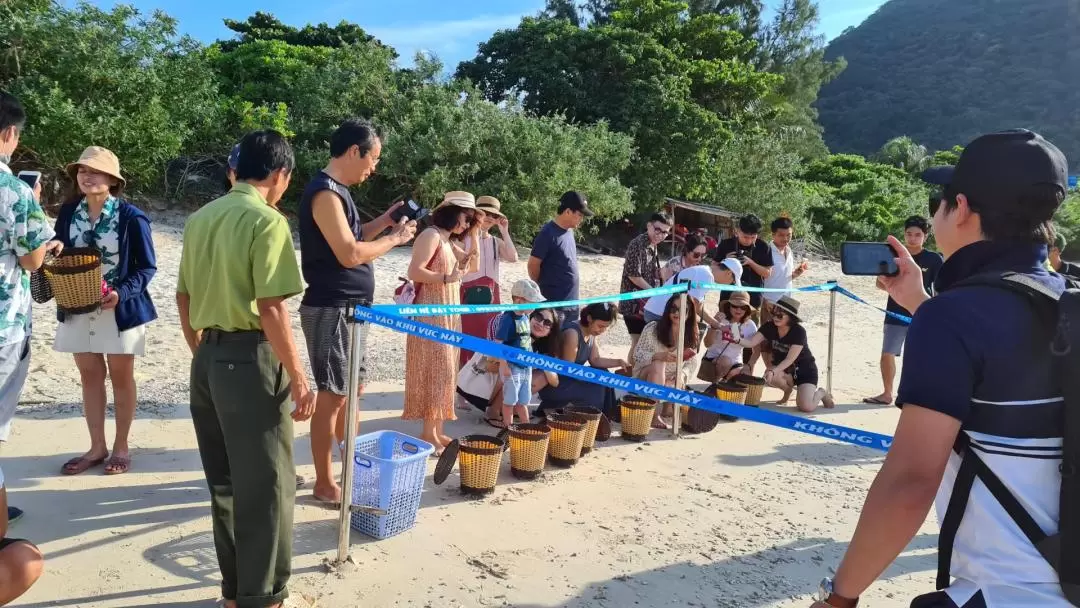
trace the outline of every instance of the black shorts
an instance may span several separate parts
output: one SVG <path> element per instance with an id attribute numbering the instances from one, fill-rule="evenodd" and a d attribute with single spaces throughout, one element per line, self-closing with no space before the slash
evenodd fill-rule
<path id="1" fill-rule="evenodd" d="M 0 551 L 1 551 L 14 544 L 19 543 L 24 543 L 32 545 L 33 544 L 24 539 L 14 538 L 2 538 L 0 541 Z"/>
<path id="2" fill-rule="evenodd" d="M 810 364 L 798 365 L 795 366 L 793 372 L 794 384 L 796 388 L 805 384 L 810 384 L 815 386 L 819 386 L 819 372 L 815 363 L 808 363 Z"/>
<path id="3" fill-rule="evenodd" d="M 986 604 L 981 591 L 977 593 L 967 602 L 963 606 L 959 606 L 949 597 L 945 591 L 939 591 L 932 593 L 916 597 L 911 603 L 909 608 L 986 608 Z"/>
<path id="4" fill-rule="evenodd" d="M 641 335 L 646 324 L 643 316 L 624 316 L 623 319 L 628 332 L 631 335 Z"/>

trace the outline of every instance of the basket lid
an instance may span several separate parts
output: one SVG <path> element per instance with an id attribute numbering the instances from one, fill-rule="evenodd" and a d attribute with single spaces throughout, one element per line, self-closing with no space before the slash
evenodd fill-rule
<path id="1" fill-rule="evenodd" d="M 605 442 L 610 439 L 612 430 L 610 421 L 606 415 L 601 414 L 597 428 L 595 439 L 596 441 Z"/>
<path id="2" fill-rule="evenodd" d="M 716 389 L 731 392 L 744 392 L 748 389 L 745 385 L 732 382 L 717 382 L 713 385 Z"/>
<path id="3" fill-rule="evenodd" d="M 732 379 L 734 383 L 746 385 L 765 385 L 765 381 L 763 378 L 747 374 L 739 374 Z"/>
<path id="4" fill-rule="evenodd" d="M 460 445 L 458 440 L 455 439 L 445 447 L 436 465 L 433 477 L 433 482 L 437 485 L 441 485 L 449 476 L 457 460 Z"/>

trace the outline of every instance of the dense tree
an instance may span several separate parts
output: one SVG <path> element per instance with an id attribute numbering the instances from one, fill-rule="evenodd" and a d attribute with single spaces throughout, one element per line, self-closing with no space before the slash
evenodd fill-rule
<path id="1" fill-rule="evenodd" d="M 1038 131 L 1061 147 L 1075 168 L 1080 167 L 1080 49 L 1075 33 L 1080 30 L 1080 13 L 1075 0 L 964 0 L 890 0 L 859 26 L 831 41 L 826 56 L 846 58 L 849 68 L 823 89 L 818 104 L 827 144 L 833 151 L 871 154 L 891 138 L 905 134 L 935 150 L 966 143 L 982 133 L 1021 126 Z"/>
<path id="2" fill-rule="evenodd" d="M 931 164 L 932 159 L 926 147 L 917 143 L 907 136 L 901 136 L 886 142 L 874 157 L 874 161 L 899 168 L 913 175 L 919 173 Z"/>

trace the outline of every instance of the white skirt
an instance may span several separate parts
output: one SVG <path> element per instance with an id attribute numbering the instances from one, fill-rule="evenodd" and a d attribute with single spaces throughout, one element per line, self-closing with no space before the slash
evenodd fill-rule
<path id="1" fill-rule="evenodd" d="M 115 317 L 115 309 L 99 310 L 91 313 L 76 315 L 66 315 L 64 322 L 58 323 L 53 349 L 58 352 L 75 353 L 125 354 L 143 356 L 145 348 L 145 325 L 141 325 L 122 332 L 118 330 Z"/>

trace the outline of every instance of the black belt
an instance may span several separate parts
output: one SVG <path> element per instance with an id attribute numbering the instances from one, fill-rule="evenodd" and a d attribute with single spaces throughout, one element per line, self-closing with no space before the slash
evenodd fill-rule
<path id="1" fill-rule="evenodd" d="M 229 341 L 266 341 L 266 336 L 262 330 L 246 330 L 228 331 L 216 328 L 208 328 L 203 330 L 202 341 L 205 343 L 217 343 Z"/>

